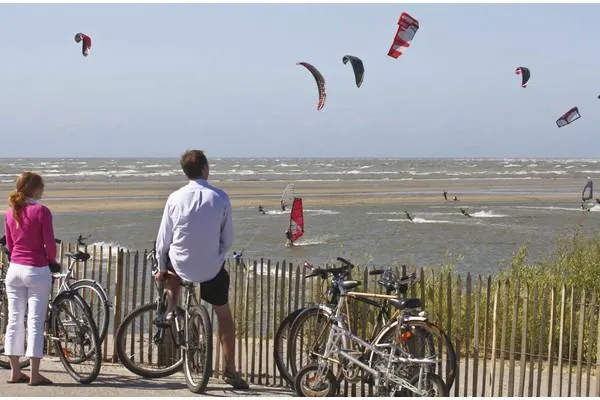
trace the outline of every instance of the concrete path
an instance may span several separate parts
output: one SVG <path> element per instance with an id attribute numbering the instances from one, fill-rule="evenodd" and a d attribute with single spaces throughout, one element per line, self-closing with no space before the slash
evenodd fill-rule
<path id="1" fill-rule="evenodd" d="M 53 386 L 44 386 L 32 387 L 25 384 L 5 384 L 10 374 L 9 370 L 0 369 L 0 396 L 29 396 L 92 397 L 96 396 L 109 397 L 117 396 L 152 397 L 177 397 L 198 396 L 188 390 L 182 373 L 178 373 L 166 378 L 154 379 L 147 379 L 139 377 L 118 364 L 103 363 L 100 374 L 96 381 L 88 385 L 82 385 L 76 382 L 66 371 L 58 358 L 49 357 L 42 360 L 42 374 L 54 382 Z M 221 397 L 244 396 L 264 396 L 291 397 L 296 395 L 287 388 L 267 387 L 250 384 L 250 391 L 232 390 L 230 386 L 218 379 L 211 378 L 206 391 L 203 395 Z M 29 375 L 29 367 L 25 371 Z"/>

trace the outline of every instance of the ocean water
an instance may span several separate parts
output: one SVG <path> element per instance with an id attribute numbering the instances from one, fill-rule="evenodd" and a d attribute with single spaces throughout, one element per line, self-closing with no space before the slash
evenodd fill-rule
<path id="1" fill-rule="evenodd" d="M 430 183 L 415 194 L 440 196 L 440 203 L 400 205 L 312 205 L 309 197 L 305 198 L 305 235 L 294 248 L 284 248 L 284 235 L 290 213 L 267 209 L 267 215 L 260 215 L 255 207 L 235 207 L 233 211 L 235 242 L 231 251 L 243 251 L 246 259 L 284 260 L 299 263 L 309 261 L 318 264 L 334 262 L 337 256 L 343 256 L 356 263 L 382 266 L 404 264 L 435 267 L 453 261 L 461 273 L 490 274 L 507 265 L 513 253 L 527 243 L 530 261 L 542 260 L 555 246 L 558 240 L 579 225 L 589 235 L 600 229 L 600 205 L 585 213 L 580 210 L 580 195 L 586 180 L 600 175 L 600 160 L 556 159 L 337 159 L 211 158 L 211 181 L 218 186 L 219 182 L 272 181 L 283 188 L 290 182 L 301 188 L 302 182 L 322 181 L 382 182 L 396 180 L 424 181 Z M 182 181 L 177 159 L 0 159 L 0 181 L 8 185 L 21 170 L 35 170 L 43 174 L 47 182 L 69 182 L 73 183 L 100 182 L 116 183 L 142 180 L 172 182 Z M 57 236 L 67 240 L 75 238 L 80 232 L 91 236 L 89 244 L 121 246 L 133 250 L 142 250 L 149 247 L 158 227 L 163 210 L 126 212 L 116 210 L 109 212 L 55 213 L 55 227 Z M 470 193 L 487 194 L 510 191 L 523 194 L 544 193 L 573 193 L 573 202 L 533 204 L 530 200 L 519 204 L 492 204 L 460 203 L 468 206 L 471 218 L 461 215 L 458 203 L 441 201 L 441 181 L 470 181 L 472 189 L 461 192 L 462 197 Z M 502 189 L 479 189 L 476 182 L 491 179 L 507 182 Z M 405 208 L 414 216 L 412 223 L 404 216 Z M 510 182 L 521 182 L 513 189 Z M 564 182 L 554 187 L 551 182 Z M 382 191 L 378 196 L 390 195 Z"/>

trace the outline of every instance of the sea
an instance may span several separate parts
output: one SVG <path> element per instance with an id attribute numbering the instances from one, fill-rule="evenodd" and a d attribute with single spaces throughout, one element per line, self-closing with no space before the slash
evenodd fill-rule
<path id="1" fill-rule="evenodd" d="M 289 221 L 289 210 L 268 209 L 265 215 L 258 214 L 256 206 L 233 207 L 235 241 L 231 251 L 242 251 L 246 260 L 286 261 L 302 265 L 306 260 L 316 265 L 336 263 L 336 257 L 341 256 L 361 265 L 385 266 L 402 264 L 435 268 L 451 264 L 461 273 L 490 275 L 508 266 L 513 255 L 526 244 L 529 262 L 543 261 L 551 255 L 558 242 L 579 227 L 589 236 L 600 230 L 600 205 L 584 213 L 581 208 L 581 192 L 586 181 L 600 176 L 600 159 L 447 159 L 337 158 L 212 158 L 210 162 L 212 183 L 218 186 L 220 182 L 272 182 L 281 186 L 281 192 L 289 184 L 294 184 L 297 195 L 301 196 L 303 182 L 367 182 L 371 185 L 381 183 L 382 190 L 367 194 L 384 197 L 394 195 L 385 191 L 386 183 L 397 181 L 414 181 L 419 189 L 411 194 L 418 196 L 436 196 L 441 201 L 407 205 L 377 204 L 326 205 L 312 205 L 309 196 L 304 199 L 305 234 L 294 248 L 284 247 L 284 233 Z M 36 159 L 0 159 L 0 182 L 8 186 L 22 170 L 35 170 L 43 175 L 48 186 L 56 183 L 77 185 L 95 182 L 118 185 L 129 182 L 182 182 L 182 174 L 177 159 L 73 158 Z M 124 211 L 117 209 L 103 212 L 54 212 L 55 236 L 69 240 L 81 233 L 90 237 L 88 244 L 120 247 L 132 250 L 146 250 L 155 236 L 163 211 Z M 487 202 L 481 205 L 468 200 L 468 195 L 500 195 L 508 192 L 524 196 L 523 202 Z M 451 182 L 468 184 L 469 189 L 461 191 L 461 203 L 443 201 L 442 192 Z M 572 201 L 536 203 L 525 196 L 543 194 L 572 195 Z M 503 182 L 502 188 L 488 189 L 477 183 L 491 180 Z M 467 204 L 472 218 L 462 216 L 458 207 Z M 405 217 L 405 209 L 414 217 L 412 222 Z M 126 201 L 137 201 L 134 196 Z"/>

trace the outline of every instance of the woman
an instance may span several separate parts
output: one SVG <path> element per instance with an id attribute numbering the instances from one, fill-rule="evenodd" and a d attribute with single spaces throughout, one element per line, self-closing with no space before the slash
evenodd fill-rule
<path id="1" fill-rule="evenodd" d="M 5 337 L 5 355 L 10 356 L 11 374 L 7 383 L 28 383 L 33 386 L 53 384 L 50 380 L 40 374 L 39 369 L 44 347 L 44 327 L 52 280 L 49 264 L 56 262 L 56 247 L 51 214 L 50 210 L 38 202 L 44 192 L 44 184 L 40 175 L 30 172 L 23 172 L 16 181 L 16 189 L 9 195 L 9 209 L 5 216 L 5 229 L 7 248 L 11 254 L 10 262 L 5 282 L 8 301 L 8 321 Z M 29 356 L 31 363 L 31 378 L 21 371 L 19 360 L 21 356 Z M 25 315 L 27 315 L 27 350 L 25 353 Z"/>

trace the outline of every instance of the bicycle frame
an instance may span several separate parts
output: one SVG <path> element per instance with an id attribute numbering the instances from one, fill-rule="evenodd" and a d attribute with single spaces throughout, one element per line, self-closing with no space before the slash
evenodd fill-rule
<path id="1" fill-rule="evenodd" d="M 331 319 L 332 320 L 331 329 L 325 349 L 324 354 L 311 353 L 319 358 L 319 373 L 322 374 L 328 369 L 327 362 L 343 365 L 339 359 L 332 357 L 332 355 L 343 358 L 353 365 L 355 365 L 373 375 L 376 389 L 381 386 L 381 380 L 384 384 L 391 382 L 399 386 L 404 387 L 420 395 L 428 394 L 421 387 L 422 381 L 424 374 L 424 367 L 428 364 L 435 364 L 439 362 L 439 358 L 413 358 L 408 353 L 406 357 L 396 355 L 397 352 L 404 353 L 395 341 L 377 346 L 371 344 L 365 341 L 350 331 L 347 327 L 346 322 L 339 306 L 335 314 Z M 363 362 L 359 359 L 353 356 L 352 347 L 348 349 L 340 347 L 340 341 L 344 344 L 349 343 L 357 343 L 383 359 L 387 359 L 387 363 L 385 371 L 381 371 Z M 403 378 L 390 373 L 394 365 L 399 363 L 408 364 L 406 363 L 419 364 L 419 381 L 416 387 L 407 380 Z M 401 324 L 397 324 L 396 333 L 396 338 L 400 332 L 400 328 Z M 388 354 L 380 348 L 391 348 Z"/>

